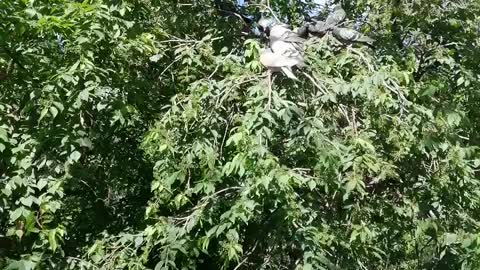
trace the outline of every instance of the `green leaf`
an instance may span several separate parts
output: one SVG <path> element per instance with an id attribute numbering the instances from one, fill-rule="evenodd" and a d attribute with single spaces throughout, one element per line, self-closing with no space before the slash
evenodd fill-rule
<path id="1" fill-rule="evenodd" d="M 32 18 L 37 14 L 36 10 L 29 8 L 25 9 L 25 11 L 26 15 L 30 18 Z"/>
<path id="2" fill-rule="evenodd" d="M 148 59 L 152 62 L 157 62 L 164 56 L 160 54 L 157 54 L 152 56 Z"/>
<path id="3" fill-rule="evenodd" d="M 48 241 L 50 246 L 50 250 L 51 248 L 54 252 L 57 248 L 56 231 L 57 230 L 50 230 L 48 234 Z"/>
<path id="4" fill-rule="evenodd" d="M 11 222 L 15 221 L 21 216 L 22 216 L 23 211 L 23 207 L 20 207 L 16 209 L 14 210 L 16 211 L 10 212 L 10 220 Z"/>
<path id="5" fill-rule="evenodd" d="M 121 34 L 121 33 L 120 29 L 117 29 L 117 30 L 113 36 L 113 40 L 114 39 L 118 38 Z"/>
<path id="6" fill-rule="evenodd" d="M 227 139 L 226 146 L 228 146 L 232 143 L 236 144 L 237 145 L 239 141 L 243 138 L 243 134 L 241 132 L 233 134 L 228 140 Z"/>
<path id="7" fill-rule="evenodd" d="M 102 256 L 95 254 L 96 255 L 92 255 L 91 258 L 94 263 L 98 263 L 102 260 Z"/>
<path id="8" fill-rule="evenodd" d="M 22 230 L 16 230 L 15 233 L 16 236 L 21 239 L 23 237 L 24 233 Z"/>
<path id="9" fill-rule="evenodd" d="M 459 86 L 463 84 L 464 84 L 465 80 L 465 78 L 463 77 L 459 77 L 457 80 L 457 86 Z"/>
<path id="10" fill-rule="evenodd" d="M 68 71 L 70 73 L 74 73 L 77 69 L 80 63 L 80 60 L 77 60 L 70 68 Z"/>
<path id="11" fill-rule="evenodd" d="M 76 38 L 78 39 L 76 40 L 79 45 L 85 43 L 89 42 L 90 40 L 89 38 L 85 37 L 78 37 L 80 38 Z"/>
<path id="12" fill-rule="evenodd" d="M 102 40 L 105 39 L 105 34 L 102 32 L 97 30 L 93 30 L 93 32 L 97 35 L 98 39 L 98 40 Z"/>
<path id="13" fill-rule="evenodd" d="M 456 242 L 457 240 L 457 235 L 452 233 L 446 233 L 444 236 L 444 245 L 447 246 L 452 244 Z"/>
<path id="14" fill-rule="evenodd" d="M 305 264 L 302 268 L 302 270 L 313 270 L 313 266 L 310 264 Z"/>
<path id="15" fill-rule="evenodd" d="M 202 39 L 202 41 L 207 41 L 211 39 L 212 37 L 212 35 L 210 34 L 205 35 Z"/>
<path id="16" fill-rule="evenodd" d="M 58 109 L 56 107 L 52 106 L 48 108 L 50 109 L 49 110 L 52 115 L 53 119 L 54 118 L 58 115 Z"/>
<path id="17" fill-rule="evenodd" d="M 90 149 L 94 148 L 93 147 L 92 141 L 88 138 L 84 137 L 85 138 L 80 138 L 75 141 L 82 147 L 85 147 Z"/>
<path id="18" fill-rule="evenodd" d="M 308 186 L 310 190 L 314 190 L 317 184 L 314 180 L 311 180 L 307 182 L 308 184 Z"/>
<path id="19" fill-rule="evenodd" d="M 141 246 L 143 242 L 143 237 L 141 236 L 137 237 L 135 239 L 135 248 L 137 248 Z"/>
<path id="20" fill-rule="evenodd" d="M 78 161 L 80 159 L 81 155 L 81 153 L 77 151 L 75 151 L 71 153 L 69 159 L 74 162 Z"/>
<path id="21" fill-rule="evenodd" d="M 40 191 L 45 187 L 46 187 L 48 183 L 46 179 L 42 178 L 37 182 L 37 187 L 39 191 L 40 189 Z"/>
<path id="22" fill-rule="evenodd" d="M 39 123 L 46 115 L 48 113 L 49 107 L 44 107 L 41 112 L 40 114 L 39 121 L 38 119 Z"/>
<path id="23" fill-rule="evenodd" d="M 29 260 L 22 260 L 18 261 L 14 260 L 6 268 L 6 270 L 31 270 L 35 268 L 36 264 L 33 262 Z"/>
<path id="24" fill-rule="evenodd" d="M 51 102 L 61 111 L 65 110 L 64 109 L 64 107 L 62 103 L 55 101 Z"/>
<path id="25" fill-rule="evenodd" d="M 357 185 L 357 181 L 355 179 L 351 179 L 353 180 L 348 181 L 345 187 L 347 193 L 349 193 L 355 189 Z"/>
<path id="26" fill-rule="evenodd" d="M 33 198 L 34 197 L 30 196 L 26 198 L 21 198 L 20 201 L 23 205 L 30 207 L 31 207 L 31 206 L 33 202 Z"/>
<path id="27" fill-rule="evenodd" d="M 4 142 L 8 142 L 9 141 L 8 139 L 8 135 L 7 130 L 0 126 L 0 139 L 4 141 Z"/>
<path id="28" fill-rule="evenodd" d="M 461 117 L 460 114 L 454 112 L 447 114 L 447 120 L 449 125 L 456 126 L 458 126 L 459 125 L 461 121 Z"/>
<path id="29" fill-rule="evenodd" d="M 152 191 L 157 190 L 160 186 L 161 185 L 160 181 L 154 181 L 153 183 L 152 181 L 151 189 Z"/>

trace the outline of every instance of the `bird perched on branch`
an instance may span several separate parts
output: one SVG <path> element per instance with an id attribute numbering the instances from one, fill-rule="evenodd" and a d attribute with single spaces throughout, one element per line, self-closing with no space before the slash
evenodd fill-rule
<path id="1" fill-rule="evenodd" d="M 286 50 L 283 54 L 278 52 L 273 51 L 271 48 L 265 48 L 260 51 L 260 63 L 268 68 L 267 75 L 268 90 L 267 92 L 268 100 L 267 104 L 267 108 L 270 109 L 272 97 L 272 73 L 281 71 L 288 77 L 295 80 L 298 80 L 296 76 L 293 73 L 292 68 L 296 66 L 299 67 L 304 66 L 303 58 L 300 54 L 294 55 L 290 55 Z"/>
<path id="2" fill-rule="evenodd" d="M 321 37 L 323 37 L 330 29 L 331 31 L 331 26 L 322 21 L 315 21 L 314 23 L 310 23 L 306 25 L 308 33 L 309 33 L 314 36 Z"/>
<path id="3" fill-rule="evenodd" d="M 343 22 L 346 18 L 346 14 L 345 10 L 340 6 L 342 5 L 336 5 L 333 10 L 333 12 L 328 15 L 325 22 L 328 25 L 335 26 Z"/>
<path id="4" fill-rule="evenodd" d="M 263 51 L 260 56 L 261 63 L 273 72 L 282 70 L 286 76 L 293 79 L 297 79 L 290 68 L 296 66 L 300 67 L 304 65 L 303 54 L 303 44 L 306 40 L 298 36 L 297 32 L 292 31 L 288 25 L 281 23 L 277 23 L 271 18 L 262 18 L 258 23 L 259 29 L 267 35 L 269 39 L 269 49 Z"/>
<path id="5" fill-rule="evenodd" d="M 289 78 L 297 80 L 297 77 L 293 73 L 292 68 L 296 66 L 300 67 L 304 66 L 304 61 L 302 56 L 297 54 L 290 54 L 286 52 L 284 54 L 276 52 L 269 48 L 261 49 L 260 56 L 260 61 L 267 69 L 273 73 L 281 71 Z"/>
<path id="6" fill-rule="evenodd" d="M 367 44 L 371 46 L 372 46 L 375 40 L 355 30 L 347 28 L 335 27 L 334 27 L 332 32 L 334 36 L 335 37 L 341 41 L 347 43 L 358 42 Z"/>
<path id="7" fill-rule="evenodd" d="M 304 40 L 299 37 L 296 31 L 292 31 L 289 25 L 280 22 L 276 22 L 274 18 L 268 17 L 263 17 L 258 21 L 257 26 L 259 30 L 267 35 L 270 41 L 275 40 L 281 39 L 295 42 L 303 42 Z"/>
<path id="8" fill-rule="evenodd" d="M 309 28 L 308 30 L 309 24 L 305 24 L 295 29 L 294 30 L 294 31 L 299 37 L 304 39 L 308 38 L 309 34 Z"/>
<path id="9" fill-rule="evenodd" d="M 312 17 L 312 22 L 307 24 L 308 32 L 313 35 L 321 37 L 325 35 L 329 31 L 333 30 L 334 27 L 343 22 L 346 18 L 346 13 L 344 9 L 340 5 L 336 5 L 331 13 L 327 17 L 325 21 L 320 20 L 317 16 Z"/>
<path id="10" fill-rule="evenodd" d="M 297 32 L 292 31 L 288 25 L 284 24 L 279 24 L 272 26 L 270 29 L 269 35 L 269 39 L 271 42 L 280 40 L 294 44 L 302 44 L 305 40 L 298 35 Z"/>
<path id="11" fill-rule="evenodd" d="M 267 74 L 268 89 L 267 93 L 268 99 L 267 108 L 270 108 L 271 104 L 272 88 L 272 73 L 281 71 L 289 78 L 296 80 L 298 80 L 291 69 L 294 67 L 300 67 L 304 66 L 303 49 L 303 44 L 305 40 L 298 35 L 297 32 L 291 30 L 289 26 L 285 24 L 276 21 L 272 18 L 268 18 L 262 17 L 258 23 L 259 30 L 267 35 L 269 42 L 269 48 L 262 49 L 260 53 L 260 62 L 268 69 Z"/>
<path id="12" fill-rule="evenodd" d="M 287 25 L 276 25 L 271 28 L 269 37 L 270 47 L 274 53 L 276 53 L 290 57 L 302 57 L 303 51 L 303 45 L 306 39 L 299 37 L 297 33 L 289 29 Z"/>

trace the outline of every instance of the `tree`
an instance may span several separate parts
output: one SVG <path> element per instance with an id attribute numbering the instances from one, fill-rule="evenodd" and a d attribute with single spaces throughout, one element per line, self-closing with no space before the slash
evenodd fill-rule
<path id="1" fill-rule="evenodd" d="M 237 7 L 232 2 L 203 0 L 185 3 L 159 1 L 54 0 L 0 2 L 0 190 L 0 266 L 10 269 L 324 269 L 478 269 L 479 166 L 478 79 L 480 4 L 475 1 L 414 1 L 380 0 L 350 1 L 343 3 L 351 26 L 377 39 L 374 50 L 360 45 L 342 46 L 330 37 L 309 39 L 306 45 L 306 68 L 297 72 L 300 82 L 291 81 L 278 74 L 274 78 L 272 107 L 267 109 L 267 82 L 257 56 L 262 42 L 243 34 L 253 26 L 234 13 L 250 14 L 257 19 L 263 6 L 252 2 L 246 7 Z M 297 27 L 314 3 L 291 5 L 289 1 L 270 1 L 273 12 Z"/>

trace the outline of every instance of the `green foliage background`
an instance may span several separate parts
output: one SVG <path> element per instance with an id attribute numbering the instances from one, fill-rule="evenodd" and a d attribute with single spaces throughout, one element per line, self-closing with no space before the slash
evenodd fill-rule
<path id="1" fill-rule="evenodd" d="M 341 47 L 330 38 L 310 39 L 306 45 L 307 69 L 315 82 L 300 73 L 298 83 L 275 75 L 272 109 L 266 109 L 266 77 L 258 59 L 259 41 L 242 35 L 247 26 L 235 16 L 227 16 L 219 10 L 235 5 L 230 1 L 63 0 L 16 0 L 0 2 L 0 268 L 5 269 L 410 269 L 480 269 L 480 152 L 479 89 L 480 33 L 480 4 L 477 0 L 443 1 L 360 0 L 343 2 L 350 19 L 360 22 L 361 31 L 377 39 L 375 50 L 363 46 Z M 311 1 L 270 1 L 273 10 L 289 24 L 298 25 L 314 5 Z M 246 8 L 249 13 L 259 15 L 259 5 Z M 56 34 L 63 36 L 64 46 L 59 45 Z"/>

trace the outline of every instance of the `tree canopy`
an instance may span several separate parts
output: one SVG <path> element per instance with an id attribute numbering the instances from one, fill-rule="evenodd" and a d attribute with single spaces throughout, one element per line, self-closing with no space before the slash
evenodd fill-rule
<path id="1" fill-rule="evenodd" d="M 480 269 L 480 79 L 480 2 L 476 0 L 368 0 L 340 1 L 347 13 L 347 25 L 376 39 L 373 49 L 362 45 L 341 46 L 328 36 L 308 39 L 305 48 L 306 67 L 297 73 L 298 82 L 279 74 L 274 75 L 272 105 L 268 108 L 266 72 L 259 62 L 259 49 L 267 45 L 250 33 L 266 4 L 284 22 L 297 27 L 315 10 L 325 17 L 328 10 L 316 6 L 316 1 L 252 0 L 241 6 L 231 0 L 162 1 L 158 0 L 0 0 L 0 268 L 5 269 L 375 269 Z M 237 14 L 250 15 L 248 20 Z"/>

